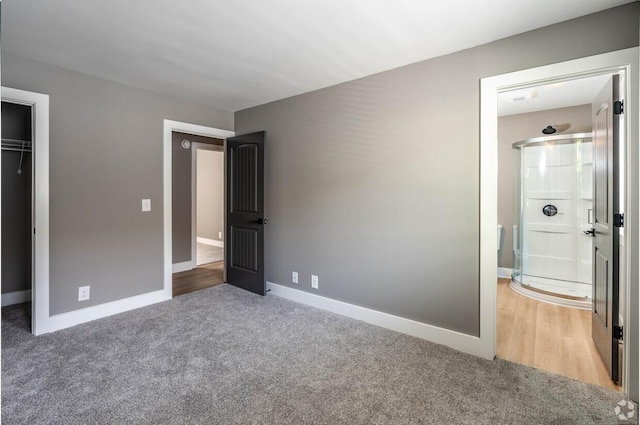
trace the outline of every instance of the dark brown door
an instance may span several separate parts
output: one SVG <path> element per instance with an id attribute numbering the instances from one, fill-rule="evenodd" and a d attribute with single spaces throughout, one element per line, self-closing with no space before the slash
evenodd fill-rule
<path id="1" fill-rule="evenodd" d="M 263 182 L 264 166 L 264 150 L 265 132 L 259 132 L 235 137 L 227 139 L 227 160 L 226 164 L 227 176 L 227 190 L 226 245 L 227 283 L 261 295 L 265 295 L 264 256 L 264 226 L 266 222 L 264 215 L 264 186 Z"/>
<path id="2" fill-rule="evenodd" d="M 614 329 L 618 324 L 618 230 L 614 225 L 614 213 L 618 212 L 618 144 L 619 132 L 618 117 L 614 113 L 614 101 L 618 99 L 618 76 L 614 74 L 594 101 L 592 106 L 593 116 L 593 165 L 594 169 L 593 192 L 594 221 L 591 233 L 593 237 L 593 289 L 592 334 L 593 341 L 613 380 L 618 382 L 618 342 L 614 337 Z"/>

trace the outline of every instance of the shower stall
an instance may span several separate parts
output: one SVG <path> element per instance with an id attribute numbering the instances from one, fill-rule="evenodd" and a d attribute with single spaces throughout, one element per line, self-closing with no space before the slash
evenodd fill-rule
<path id="1" fill-rule="evenodd" d="M 589 233 L 593 217 L 592 196 L 592 133 L 581 133 L 547 136 L 520 141 L 513 144 L 515 180 L 513 242 L 514 265 L 511 286 L 517 291 L 534 298 L 567 306 L 590 309 L 592 289 L 592 237 Z"/>

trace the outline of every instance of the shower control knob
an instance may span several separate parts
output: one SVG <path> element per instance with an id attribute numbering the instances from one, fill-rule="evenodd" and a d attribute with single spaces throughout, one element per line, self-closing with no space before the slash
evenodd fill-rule
<path id="1" fill-rule="evenodd" d="M 592 229 L 584 231 L 582 232 L 586 235 L 592 235 L 590 236 L 595 237 L 595 230 L 593 227 Z"/>

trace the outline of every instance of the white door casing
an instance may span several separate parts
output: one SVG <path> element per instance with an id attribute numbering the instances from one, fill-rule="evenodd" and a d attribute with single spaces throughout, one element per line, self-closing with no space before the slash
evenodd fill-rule
<path id="1" fill-rule="evenodd" d="M 631 285 L 632 280 L 637 282 L 640 257 L 638 250 L 639 231 L 638 224 L 638 212 L 640 205 L 638 193 L 638 165 L 640 161 L 640 153 L 637 146 L 640 122 L 638 118 L 638 100 L 640 96 L 638 69 L 640 68 L 639 47 L 622 50 L 516 72 L 484 78 L 481 83 L 480 193 L 480 351 L 486 358 L 494 358 L 496 350 L 496 323 L 497 237 L 496 233 L 497 213 L 497 95 L 502 92 L 547 84 L 595 75 L 621 73 L 627 83 L 623 94 L 627 119 L 624 130 L 629 142 L 625 146 L 627 163 L 625 167 L 626 173 L 626 224 L 627 240 L 625 244 L 626 269 L 621 272 L 626 274 L 625 285 L 625 333 L 623 390 L 637 400 L 640 375 L 638 368 L 638 344 L 640 324 L 639 315 L 640 294 L 637 285 Z"/>

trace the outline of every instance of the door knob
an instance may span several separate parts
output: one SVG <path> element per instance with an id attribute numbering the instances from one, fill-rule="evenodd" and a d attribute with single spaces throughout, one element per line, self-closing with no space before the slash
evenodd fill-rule
<path id="1" fill-rule="evenodd" d="M 582 232 L 586 235 L 592 235 L 590 236 L 595 237 L 595 230 L 593 227 L 592 229 L 584 231 Z"/>
<path id="2" fill-rule="evenodd" d="M 268 223 L 268 219 L 258 218 L 259 219 L 252 221 L 260 225 L 266 224 Z"/>

